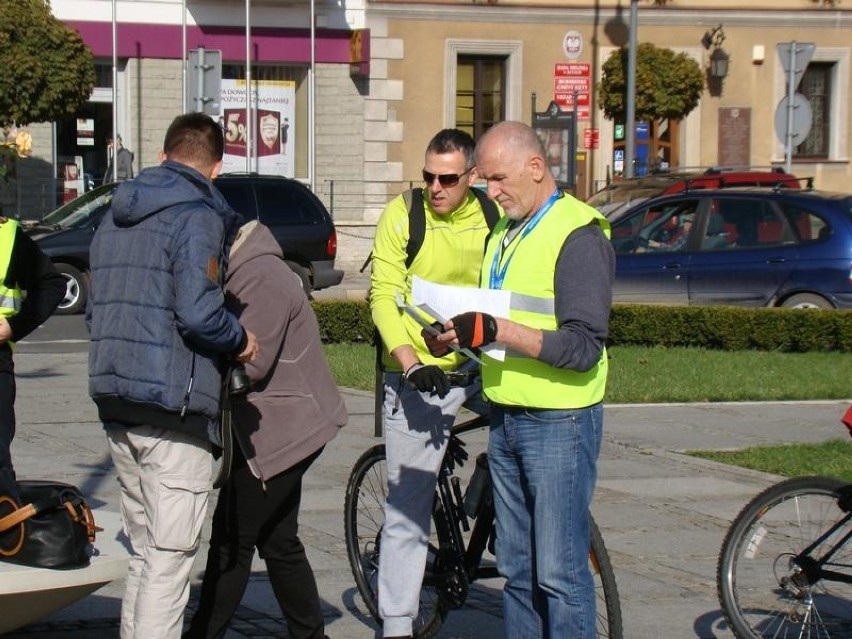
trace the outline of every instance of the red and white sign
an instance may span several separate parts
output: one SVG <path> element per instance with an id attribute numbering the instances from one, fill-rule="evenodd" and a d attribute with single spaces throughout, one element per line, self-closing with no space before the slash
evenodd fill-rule
<path id="1" fill-rule="evenodd" d="M 600 132 L 598 128 L 586 128 L 584 131 L 583 145 L 585 149 L 598 149 L 600 140 Z"/>
<path id="2" fill-rule="evenodd" d="M 566 110 L 573 110 L 575 106 L 575 94 L 578 119 L 590 120 L 591 90 L 590 63 L 571 63 L 556 63 L 554 71 L 554 101 Z"/>

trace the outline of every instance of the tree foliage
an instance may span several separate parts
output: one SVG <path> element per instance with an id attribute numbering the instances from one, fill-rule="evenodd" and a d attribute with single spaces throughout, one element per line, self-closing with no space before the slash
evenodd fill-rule
<path id="1" fill-rule="evenodd" d="M 0 76 L 0 126 L 22 125 L 53 120 L 73 114 L 91 95 L 95 82 L 94 60 L 90 49 L 85 45 L 77 32 L 67 28 L 52 14 L 47 0 L 0 0 Z"/>
<path id="2" fill-rule="evenodd" d="M 682 119 L 696 107 L 704 88 L 704 75 L 699 64 L 684 53 L 675 53 L 671 49 L 658 47 L 650 43 L 642 43 L 637 46 L 635 116 L 637 121 L 650 121 L 660 119 Z M 625 46 L 612 53 L 603 66 L 603 74 L 598 90 L 599 101 L 606 118 L 624 122 L 626 109 L 628 50 Z"/>

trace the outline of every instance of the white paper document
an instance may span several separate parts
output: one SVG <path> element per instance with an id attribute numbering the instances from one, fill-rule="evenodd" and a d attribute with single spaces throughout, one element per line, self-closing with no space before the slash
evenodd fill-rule
<path id="1" fill-rule="evenodd" d="M 468 287 L 459 287 L 433 283 L 414 276 L 412 284 L 412 301 L 414 305 L 430 315 L 443 324 L 449 318 L 468 311 L 477 311 L 489 314 L 495 317 L 508 318 L 509 314 L 511 293 L 509 291 Z M 502 345 L 490 344 L 481 348 L 483 353 L 500 361 L 505 360 L 505 349 Z"/>

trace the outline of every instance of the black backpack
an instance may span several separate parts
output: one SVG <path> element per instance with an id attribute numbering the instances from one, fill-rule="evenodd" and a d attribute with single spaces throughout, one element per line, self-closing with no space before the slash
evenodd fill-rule
<path id="1" fill-rule="evenodd" d="M 410 267 L 423 244 L 425 237 L 425 210 L 422 188 L 414 188 L 403 192 L 403 198 L 408 208 L 409 224 L 409 237 L 406 249 L 406 268 Z M 381 339 L 378 330 L 374 330 L 374 342 L 376 349 L 375 410 L 375 418 L 374 431 L 376 436 L 381 436 L 382 432 L 381 412 L 383 400 L 383 371 Z M 495 203 L 489 199 L 484 191 L 478 188 L 472 188 L 471 191 L 480 203 L 489 231 L 493 230 L 500 217 L 500 212 Z M 372 253 L 370 253 L 359 271 L 363 273 L 372 258 Z"/>
<path id="2" fill-rule="evenodd" d="M 425 210 L 422 188 L 414 188 L 403 192 L 402 196 L 408 209 L 409 229 L 409 237 L 406 249 L 406 268 L 410 267 L 423 244 L 425 237 Z M 480 203 L 489 231 L 493 229 L 500 217 L 500 213 L 495 203 L 487 197 L 486 193 L 480 189 L 475 187 L 470 190 Z M 373 257 L 371 251 L 359 271 L 363 273 Z"/>

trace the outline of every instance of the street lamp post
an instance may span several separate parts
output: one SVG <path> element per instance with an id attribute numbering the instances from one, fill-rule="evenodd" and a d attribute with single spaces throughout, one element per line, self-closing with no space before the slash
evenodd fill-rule
<path id="1" fill-rule="evenodd" d="M 635 137 L 635 106 L 636 84 L 637 33 L 638 13 L 638 0 L 631 0 L 630 12 L 627 83 L 625 137 L 624 176 L 628 178 L 634 177 Z"/>

